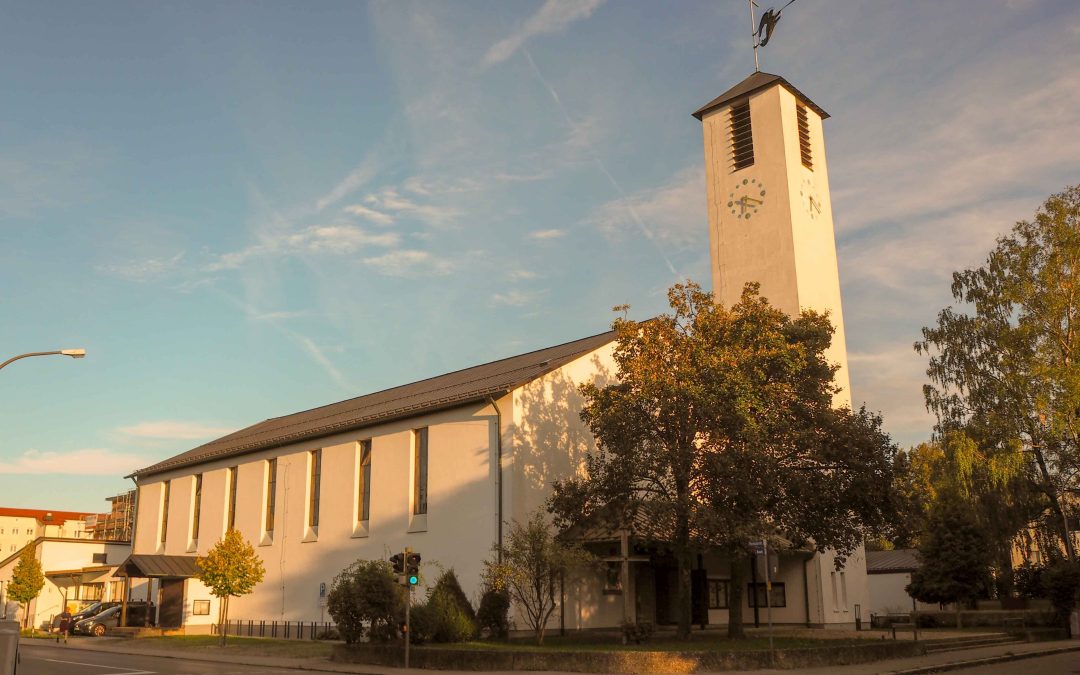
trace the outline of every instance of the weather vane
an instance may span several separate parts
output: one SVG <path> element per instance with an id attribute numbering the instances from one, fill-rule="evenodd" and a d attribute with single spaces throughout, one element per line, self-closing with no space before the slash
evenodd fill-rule
<path id="1" fill-rule="evenodd" d="M 750 10 L 755 67 L 755 72 L 760 72 L 758 53 L 758 48 L 766 46 L 774 33 L 783 10 L 792 4 L 796 0 L 790 0 L 778 10 L 771 8 L 765 11 L 759 22 L 755 20 L 754 8 L 758 6 L 754 0 L 748 0 Z"/>

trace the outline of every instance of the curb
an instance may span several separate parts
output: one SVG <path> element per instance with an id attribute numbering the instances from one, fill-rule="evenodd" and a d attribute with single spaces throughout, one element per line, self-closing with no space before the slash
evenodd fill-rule
<path id="1" fill-rule="evenodd" d="M 943 672 L 983 666 L 1055 655 L 1071 652 L 1080 651 L 1080 645 L 1063 647 L 1037 651 L 1031 651 L 1019 653 L 1011 653 L 995 656 L 969 660 L 952 662 L 895 671 L 889 671 L 889 675 L 918 675 Z"/>
<path id="2" fill-rule="evenodd" d="M 376 671 L 350 670 L 334 667 L 335 662 L 313 662 L 309 660 L 300 660 L 296 663 L 268 663 L 264 660 L 249 659 L 243 656 L 226 660 L 217 655 L 191 654 L 172 652 L 136 651 L 103 647 L 93 646 L 68 646 L 67 650 L 163 658 L 237 665 L 322 672 L 349 673 L 356 675 L 382 675 L 404 671 L 398 668 L 386 667 Z M 887 671 L 888 675 L 921 675 L 1037 658 L 1080 651 L 1080 644 L 1072 646 L 1005 654 L 995 656 L 936 664 L 901 670 Z M 38 640 L 30 641 L 31 646 Z M 436 673 L 442 671 L 430 671 Z"/>
<path id="3" fill-rule="evenodd" d="M 346 670 L 332 667 L 333 662 L 319 663 L 309 659 L 299 660 L 295 663 L 268 663 L 265 657 L 261 660 L 256 660 L 241 656 L 233 658 L 223 659 L 218 655 L 209 655 L 194 653 L 190 654 L 164 651 L 136 651 L 122 648 L 114 649 L 105 647 L 68 645 L 65 650 L 74 651 L 82 651 L 90 653 L 100 653 L 204 662 L 280 669 L 301 670 L 319 672 L 349 673 L 355 675 L 385 675 L 385 672 L 353 670 Z M 35 646 L 32 641 L 28 646 Z"/>

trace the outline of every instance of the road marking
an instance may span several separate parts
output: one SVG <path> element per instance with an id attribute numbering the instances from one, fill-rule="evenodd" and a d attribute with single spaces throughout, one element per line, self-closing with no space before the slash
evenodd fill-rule
<path id="1" fill-rule="evenodd" d="M 51 659 L 42 659 L 42 660 L 51 662 L 92 667 L 106 669 L 113 669 L 119 667 L 112 665 L 105 665 L 93 664 L 82 662 L 75 662 Z M 154 675 L 155 671 L 151 671 L 128 669 L 124 669 L 123 672 L 111 673 L 105 673 L 101 675 Z"/>

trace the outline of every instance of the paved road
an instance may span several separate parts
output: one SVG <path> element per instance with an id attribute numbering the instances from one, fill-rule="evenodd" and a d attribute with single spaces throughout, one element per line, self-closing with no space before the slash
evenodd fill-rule
<path id="1" fill-rule="evenodd" d="M 987 675 L 1014 675 L 1018 673 L 1036 673 L 1040 675 L 1074 675 L 1080 673 L 1080 651 L 1062 654 L 1010 662 L 976 668 L 951 671 L 956 674 Z"/>
<path id="2" fill-rule="evenodd" d="M 56 645 L 22 644 L 20 648 L 21 663 L 18 668 L 18 675 L 253 675 L 260 673 L 275 675 L 305 674 L 311 675 L 310 671 L 198 661 L 190 661 L 163 657 L 114 654 L 97 651 L 80 650 L 72 646 Z"/>

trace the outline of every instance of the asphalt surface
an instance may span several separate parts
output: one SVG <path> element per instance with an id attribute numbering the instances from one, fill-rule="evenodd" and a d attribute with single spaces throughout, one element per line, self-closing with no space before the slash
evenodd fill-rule
<path id="1" fill-rule="evenodd" d="M 1025 660 L 951 671 L 955 674 L 988 675 L 1013 675 L 1020 673 L 1043 675 L 1071 675 L 1080 674 L 1080 653 L 1073 652 Z"/>
<path id="2" fill-rule="evenodd" d="M 262 673 L 273 675 L 305 674 L 311 675 L 311 671 L 234 664 L 151 656 L 116 654 L 99 651 L 81 650 L 70 645 L 42 644 L 20 644 L 20 662 L 16 675 L 251 675 Z"/>

